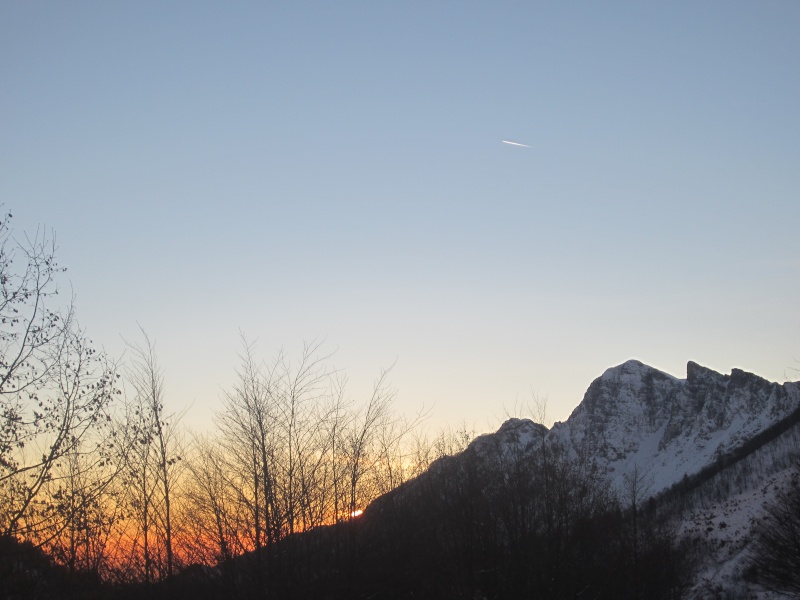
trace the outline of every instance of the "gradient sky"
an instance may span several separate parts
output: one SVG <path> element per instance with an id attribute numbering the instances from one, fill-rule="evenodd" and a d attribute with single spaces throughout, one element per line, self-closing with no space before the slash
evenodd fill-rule
<path id="1" fill-rule="evenodd" d="M 188 423 L 203 429 L 233 377 L 241 329 L 268 359 L 282 347 L 293 357 L 304 340 L 321 339 L 351 380 L 351 396 L 362 400 L 381 368 L 395 364 L 391 377 L 403 413 L 432 406 L 430 424 L 466 422 L 481 431 L 492 428 L 533 390 L 548 398 L 550 418 L 564 420 L 603 370 L 633 357 L 683 378 L 688 359 L 726 373 L 737 366 L 777 381 L 799 378 L 800 337 L 800 2 L 199 2 L 27 2 L 3 0 L 0 4 L 0 199 L 15 215 L 16 232 L 53 228 L 86 333 L 115 356 L 136 336 L 138 321 L 156 341 L 171 407 L 191 406 Z"/>

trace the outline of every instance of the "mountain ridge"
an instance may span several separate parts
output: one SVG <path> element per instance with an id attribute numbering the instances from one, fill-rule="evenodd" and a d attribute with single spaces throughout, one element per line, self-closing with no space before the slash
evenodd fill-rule
<path id="1" fill-rule="evenodd" d="M 555 423 L 550 430 L 523 418 L 505 421 L 497 432 L 478 437 L 467 450 L 478 451 L 482 448 L 502 448 L 509 454 L 516 441 L 527 439 L 519 432 L 539 432 L 549 446 L 559 446 L 572 460 L 599 475 L 622 500 L 636 488 L 641 503 L 652 497 L 660 515 L 672 523 L 680 538 L 699 550 L 697 566 L 690 597 L 774 598 L 745 579 L 753 528 L 800 462 L 800 381 L 776 383 L 736 367 L 727 376 L 689 360 L 684 380 L 633 359 L 608 369 L 590 384 L 582 400 L 566 421 Z M 519 443 L 516 448 L 527 454 L 534 448 Z"/>
<path id="2" fill-rule="evenodd" d="M 736 367 L 729 375 L 724 375 L 691 361 L 687 362 L 687 378 L 680 379 L 636 360 L 630 360 L 608 369 L 591 383 L 583 399 L 565 422 L 554 423 L 547 437 L 565 447 L 572 457 L 589 457 L 615 488 L 621 489 L 627 476 L 634 471 L 644 472 L 649 479 L 649 492 L 654 495 L 670 487 L 686 476 L 694 474 L 794 412 L 800 405 L 800 382 L 774 383 Z"/>
<path id="3" fill-rule="evenodd" d="M 299 533 L 234 561 L 238 573 L 253 574 L 252 586 L 259 587 L 266 567 L 274 584 L 302 591 L 298 597 L 373 597 L 390 592 L 396 598 L 582 597 L 655 598 L 776 598 L 747 579 L 755 525 L 790 477 L 800 455 L 800 382 L 774 383 L 738 368 L 726 376 L 690 361 L 683 380 L 633 359 L 608 369 L 592 382 L 570 417 L 550 428 L 526 418 L 509 418 L 494 432 L 475 437 L 462 451 L 433 460 L 425 471 L 375 499 L 357 518 Z"/>

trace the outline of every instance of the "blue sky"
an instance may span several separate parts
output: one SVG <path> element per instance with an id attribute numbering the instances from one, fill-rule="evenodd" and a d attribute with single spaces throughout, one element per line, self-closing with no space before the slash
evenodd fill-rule
<path id="1" fill-rule="evenodd" d="M 204 428 L 236 366 L 240 330 L 256 340 L 265 359 L 283 347 L 292 356 L 304 340 L 321 339 L 350 377 L 353 398 L 363 398 L 380 369 L 391 365 L 400 411 L 433 406 L 430 422 L 492 427 L 532 390 L 548 398 L 551 418 L 566 419 L 594 377 L 632 357 L 682 377 L 689 359 L 727 373 L 735 366 L 784 382 L 800 353 L 800 10 L 798 2 L 547 3 L 407 2 L 391 3 L 7 2 L 0 4 L 0 198 L 15 215 L 16 230 L 54 229 L 87 334 L 115 355 L 142 325 L 156 341 L 172 406 L 192 405 L 189 422 Z M 518 140 L 531 148 L 502 145 L 501 140 Z"/>

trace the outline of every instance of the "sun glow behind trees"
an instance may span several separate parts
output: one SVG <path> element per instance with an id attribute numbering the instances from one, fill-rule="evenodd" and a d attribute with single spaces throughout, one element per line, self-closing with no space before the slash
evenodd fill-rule
<path id="1" fill-rule="evenodd" d="M 258 358 L 255 345 L 243 337 L 236 383 L 225 392 L 213 434 L 194 435 L 180 424 L 183 413 L 176 412 L 167 396 L 155 344 L 142 329 L 140 341 L 130 341 L 125 363 L 118 365 L 93 349 L 75 322 L 73 305 L 56 306 L 59 269 L 50 239 L 39 235 L 26 246 L 16 244 L 10 236 L 7 217 L 0 224 L 0 254 L 2 369 L 0 373 L 0 480 L 3 484 L 0 508 L 1 535 L 33 542 L 72 573 L 89 572 L 106 581 L 158 581 L 193 563 L 210 565 L 272 545 L 296 533 L 358 518 L 372 500 L 424 471 L 436 458 L 465 446 L 470 437 L 443 431 L 431 441 L 420 428 L 422 418 L 407 419 L 393 411 L 394 393 L 386 370 L 377 375 L 371 395 L 360 404 L 348 396 L 346 375 L 332 366 L 320 343 L 308 343 L 295 361 L 280 352 L 270 362 Z"/>
<path id="2" fill-rule="evenodd" d="M 292 535 L 318 527 L 358 519 L 371 500 L 424 471 L 443 451 L 462 447 L 456 435 L 441 431 L 435 439 L 426 438 L 417 421 L 410 422 L 391 411 L 392 394 L 385 372 L 376 380 L 373 394 L 363 406 L 347 401 L 342 374 L 329 368 L 317 345 L 310 345 L 295 364 L 280 354 L 266 366 L 255 359 L 252 345 L 244 345 L 239 384 L 226 395 L 226 402 L 218 417 L 218 431 L 198 436 L 180 427 L 178 416 L 168 409 L 169 400 L 159 395 L 157 358 L 149 341 L 145 339 L 141 354 L 153 362 L 143 371 L 123 370 L 129 379 L 155 374 L 136 383 L 126 379 L 111 424 L 114 452 L 101 460 L 88 451 L 79 460 L 93 460 L 92 469 L 75 467 L 79 458 L 53 466 L 53 480 L 70 482 L 72 492 L 43 490 L 36 499 L 39 506 L 53 505 L 45 524 L 36 530 L 19 528 L 15 534 L 38 545 L 73 572 L 91 571 L 107 581 L 158 581 L 192 563 L 210 565 L 273 545 Z M 165 451 L 161 453 L 156 418 L 165 434 Z"/>

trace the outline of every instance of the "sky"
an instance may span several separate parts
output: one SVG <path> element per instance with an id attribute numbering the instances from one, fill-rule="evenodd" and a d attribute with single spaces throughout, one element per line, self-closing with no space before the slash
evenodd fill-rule
<path id="1" fill-rule="evenodd" d="M 198 429 L 210 428 L 222 394 L 233 383 L 243 334 L 255 342 L 260 357 L 297 356 L 303 343 L 318 340 L 334 365 L 347 373 L 352 400 L 363 401 L 381 370 L 390 367 L 397 410 L 410 416 L 424 410 L 432 427 L 461 425 L 488 432 L 535 394 L 546 400 L 550 420 L 565 420 L 603 370 L 633 358 L 683 378 L 689 359 L 726 374 L 736 366 L 777 382 L 800 379 L 800 288 L 800 2 L 695 2 L 30 2 L 0 1 L 0 200 L 14 215 L 14 232 L 53 231 L 85 333 L 114 357 L 144 328 L 155 342 L 171 408 L 190 407 L 184 422 Z"/>

